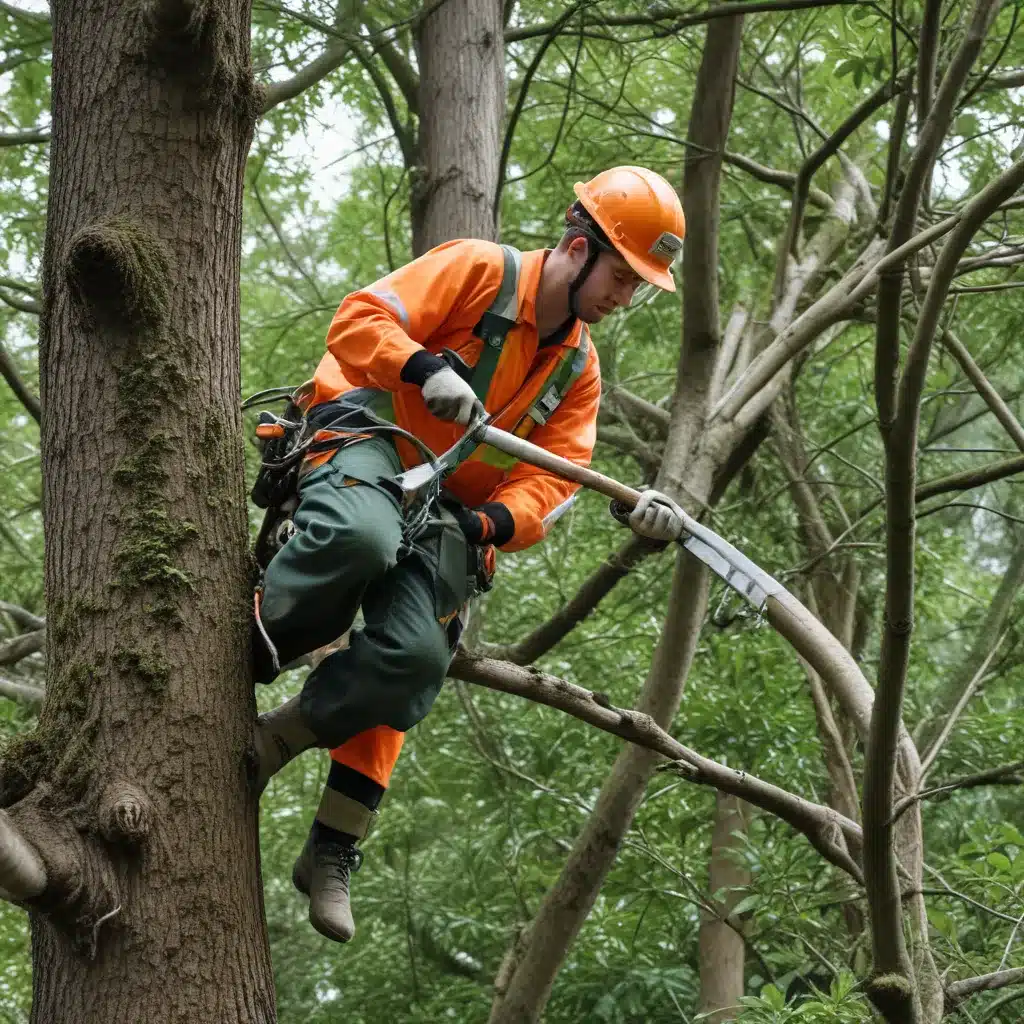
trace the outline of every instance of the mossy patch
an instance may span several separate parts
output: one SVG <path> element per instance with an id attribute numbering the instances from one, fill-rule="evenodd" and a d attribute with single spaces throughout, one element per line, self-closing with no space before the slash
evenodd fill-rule
<path id="1" fill-rule="evenodd" d="M 180 397 L 188 391 L 188 379 L 182 368 L 169 350 L 161 350 L 156 352 L 138 355 L 119 369 L 118 376 L 118 425 L 129 440 L 138 445 L 153 442 L 156 438 L 148 430 L 159 413 L 167 406 L 180 405 Z M 162 434 L 169 452 L 173 447 L 171 439 Z"/>
<path id="2" fill-rule="evenodd" d="M 189 521 L 177 519 L 157 505 L 147 507 L 135 507 L 122 516 L 126 534 L 115 552 L 115 563 L 118 569 L 114 582 L 116 587 L 131 590 L 146 586 L 159 586 L 190 590 L 194 582 L 192 576 L 175 564 L 174 556 L 186 542 L 198 535 L 198 528 Z"/>
<path id="3" fill-rule="evenodd" d="M 163 694 L 167 689 L 171 672 L 170 664 L 156 651 L 139 646 L 131 646 L 119 643 L 115 649 L 113 659 L 115 667 L 124 674 L 143 683 L 152 693 Z"/>
<path id="4" fill-rule="evenodd" d="M 73 299 L 91 321 L 121 330 L 158 332 L 167 322 L 170 305 L 170 256 L 163 242 L 143 225 L 125 216 L 113 216 L 100 219 L 79 230 L 71 240 L 66 263 L 66 276 Z"/>
<path id="5" fill-rule="evenodd" d="M 99 602 L 87 597 L 74 595 L 64 599 L 54 599 L 50 604 L 47 617 L 47 629 L 52 643 L 59 652 L 82 638 L 85 617 L 102 611 L 103 607 Z"/>
<path id="6" fill-rule="evenodd" d="M 5 747 L 0 758 L 0 806 L 9 806 L 26 796 L 38 782 L 45 780 L 51 784 L 53 799 L 62 805 L 70 805 L 82 801 L 96 772 L 95 742 L 99 716 L 90 713 L 90 701 L 98 686 L 99 667 L 72 662 L 51 680 L 37 728 L 28 734 L 17 737 Z"/>

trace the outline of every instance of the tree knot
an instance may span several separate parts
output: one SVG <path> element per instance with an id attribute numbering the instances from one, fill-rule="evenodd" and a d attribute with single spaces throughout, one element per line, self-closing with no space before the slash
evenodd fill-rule
<path id="1" fill-rule="evenodd" d="M 126 217 L 114 216 L 101 219 L 78 231 L 70 242 L 66 267 L 66 276 L 73 300 L 90 319 L 115 329 L 159 331 L 168 319 L 170 296 L 170 259 L 164 244 L 146 228 Z"/>

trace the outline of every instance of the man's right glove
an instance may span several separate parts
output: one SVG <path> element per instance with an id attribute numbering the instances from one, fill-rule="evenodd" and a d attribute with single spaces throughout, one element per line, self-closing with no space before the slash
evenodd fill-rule
<path id="1" fill-rule="evenodd" d="M 440 419 L 455 422 L 466 427 L 476 416 L 484 415 L 484 408 L 470 385 L 450 367 L 446 365 L 429 375 L 421 386 L 421 393 L 430 413 Z"/>
<path id="2" fill-rule="evenodd" d="M 639 535 L 655 541 L 668 542 L 677 540 L 683 533 L 683 511 L 679 505 L 666 495 L 653 489 L 643 490 L 636 506 L 629 516 L 628 521 L 631 528 Z"/>

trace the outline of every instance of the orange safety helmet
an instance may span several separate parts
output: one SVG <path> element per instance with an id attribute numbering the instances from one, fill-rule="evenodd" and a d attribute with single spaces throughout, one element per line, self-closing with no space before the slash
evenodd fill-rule
<path id="1" fill-rule="evenodd" d="M 682 206 L 674 189 L 661 175 L 640 166 L 620 166 L 602 172 L 586 183 L 576 182 L 574 189 L 580 203 L 614 248 L 638 275 L 655 287 L 670 292 L 677 291 L 670 269 L 681 252 L 685 230 L 685 220 Z M 570 211 L 569 223 L 576 222 Z"/>

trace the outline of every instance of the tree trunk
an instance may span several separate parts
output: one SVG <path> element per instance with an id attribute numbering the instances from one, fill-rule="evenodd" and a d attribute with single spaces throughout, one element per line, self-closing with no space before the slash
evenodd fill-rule
<path id="1" fill-rule="evenodd" d="M 704 283 L 705 298 L 684 307 L 683 342 L 669 434 L 657 483 L 695 511 L 708 500 L 715 474 L 724 466 L 732 447 L 724 438 L 709 440 L 702 430 L 719 341 L 717 290 L 718 183 L 732 109 L 742 17 L 713 21 L 709 29 L 694 99 L 688 135 L 700 155 L 685 164 L 683 201 L 690 227 L 685 243 L 684 266 Z M 630 746 L 620 753 L 566 864 L 527 931 L 511 946 L 496 981 L 490 1024 L 522 1024 L 540 1019 L 554 980 L 575 937 L 589 913 L 639 806 L 657 759 L 647 750 Z M 667 729 L 678 709 L 705 610 L 708 580 L 706 570 L 687 554 L 679 554 L 665 624 L 637 707 Z"/>
<path id="2" fill-rule="evenodd" d="M 498 233 L 492 207 L 496 192 L 505 104 L 503 9 L 501 0 L 450 0 L 434 7 L 421 23 L 419 34 L 420 88 L 419 167 L 413 168 L 411 203 L 414 252 L 418 255 L 452 238 L 469 237 L 496 240 Z"/>
<path id="3" fill-rule="evenodd" d="M 239 396 L 239 274 L 243 171 L 259 101 L 250 68 L 247 0 L 162 0 L 148 5 L 54 0 L 50 202 L 45 245 L 41 364 L 49 676 L 38 731 L 21 742 L 5 763 L 0 796 L 46 865 L 47 889 L 31 908 L 34 974 L 33 1021 L 42 1024 L 200 1024 L 263 1024 L 276 1018 L 260 879 L 255 797 L 246 770 L 254 708 L 247 668 L 249 583 Z"/>
<path id="4" fill-rule="evenodd" d="M 718 790 L 709 869 L 709 899 L 719 912 L 719 916 L 703 915 L 698 936 L 700 984 L 699 1014 L 708 1014 L 707 1024 L 720 1024 L 734 1019 L 739 1011 L 739 999 L 744 994 L 745 943 L 743 937 L 725 921 L 743 897 L 742 889 L 750 884 L 750 872 L 736 857 L 736 851 L 742 848 L 742 841 L 735 835 L 748 829 L 744 801 Z M 720 899 L 714 895 L 724 889 Z"/>

